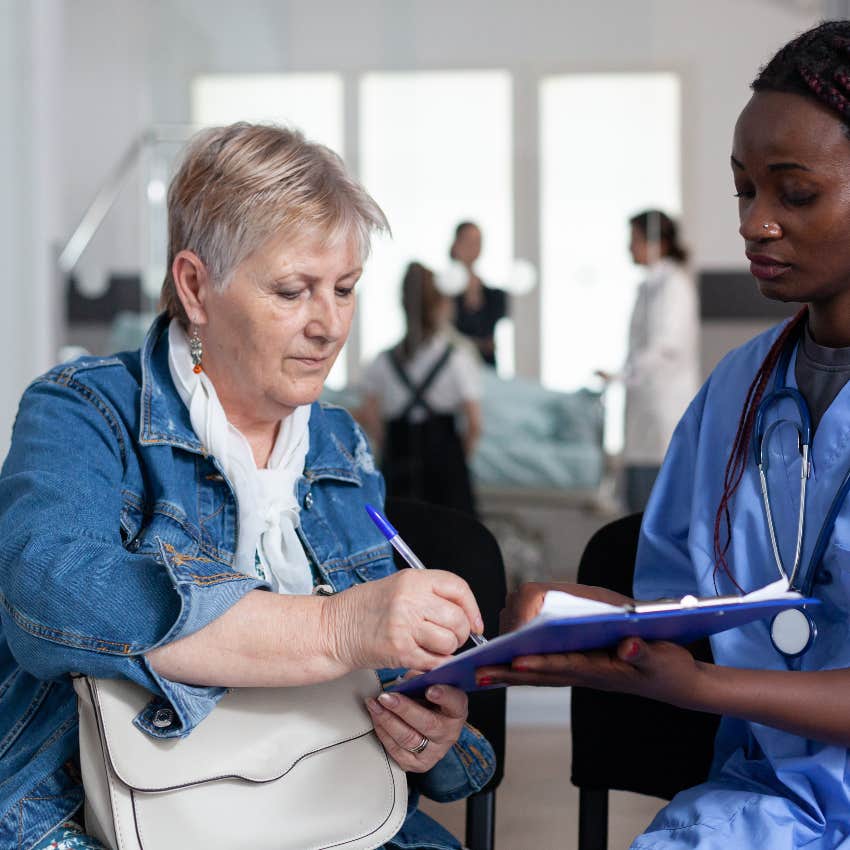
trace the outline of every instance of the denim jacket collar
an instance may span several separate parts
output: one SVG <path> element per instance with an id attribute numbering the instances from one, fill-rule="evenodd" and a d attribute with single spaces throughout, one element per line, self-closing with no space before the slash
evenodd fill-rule
<path id="1" fill-rule="evenodd" d="M 160 314 L 146 335 L 141 352 L 141 389 L 139 442 L 144 445 L 164 444 L 207 456 L 207 450 L 198 439 L 192 427 L 188 410 L 174 387 L 168 364 L 168 344 L 167 331 L 169 320 L 166 314 Z M 317 402 L 312 405 L 310 421 L 310 448 L 306 459 L 304 477 L 310 481 L 331 478 L 361 485 L 357 461 L 340 442 L 325 414 L 325 406 Z"/>
<path id="2" fill-rule="evenodd" d="M 165 444 L 206 455 L 206 450 L 197 437 L 192 427 L 188 410 L 174 387 L 168 364 L 168 343 L 167 330 L 170 318 L 164 313 L 157 317 L 145 337 L 141 351 L 141 388 L 139 441 L 143 445 Z"/>

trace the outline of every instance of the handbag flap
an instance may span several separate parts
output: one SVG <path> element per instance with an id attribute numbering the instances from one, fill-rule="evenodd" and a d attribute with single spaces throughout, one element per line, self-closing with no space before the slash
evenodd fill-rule
<path id="1" fill-rule="evenodd" d="M 123 679 L 87 679 L 85 683 L 99 720 L 107 757 L 120 780 L 137 791 L 162 791 L 229 777 L 264 783 L 282 777 L 303 757 L 356 738 L 373 734 L 373 725 L 363 702 L 381 691 L 375 672 L 361 669 L 334 681 L 295 687 L 234 689 L 225 694 L 211 713 L 185 738 L 157 739 L 140 730 L 132 721 L 150 701 L 150 694 L 140 686 Z"/>

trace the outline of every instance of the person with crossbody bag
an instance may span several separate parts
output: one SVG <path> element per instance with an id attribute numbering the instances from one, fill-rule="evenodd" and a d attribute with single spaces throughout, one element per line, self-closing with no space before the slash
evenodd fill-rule
<path id="1" fill-rule="evenodd" d="M 423 702 L 384 692 L 381 685 L 410 669 L 427 670 L 448 659 L 483 622 L 467 583 L 447 571 L 396 571 L 390 548 L 364 511 L 366 504 L 383 505 L 384 486 L 364 434 L 345 410 L 317 402 L 325 380 L 347 337 L 371 231 L 386 229 L 383 213 L 332 152 L 283 127 L 239 124 L 205 130 L 192 140 L 168 192 L 170 252 L 161 308 L 140 349 L 61 364 L 34 382 L 24 394 L 0 480 L 0 747 L 0 847 L 133 850 L 268 848 L 275 850 L 460 849 L 460 842 L 416 807 L 420 793 L 445 802 L 482 789 L 494 770 L 492 747 L 466 723 L 466 695 L 452 687 L 430 688 Z"/>

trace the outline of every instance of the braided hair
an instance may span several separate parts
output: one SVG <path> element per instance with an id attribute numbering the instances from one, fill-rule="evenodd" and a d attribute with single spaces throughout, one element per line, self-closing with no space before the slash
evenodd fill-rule
<path id="1" fill-rule="evenodd" d="M 825 22 L 790 41 L 762 68 L 751 86 L 754 92 L 775 92 L 796 94 L 814 100 L 832 110 L 844 124 L 846 133 L 850 138 L 850 21 L 838 20 Z M 785 326 L 771 347 L 749 387 L 741 413 L 735 438 L 725 469 L 723 493 L 716 513 L 714 529 L 715 582 L 719 570 L 724 571 L 737 588 L 741 589 L 731 573 L 726 558 L 731 541 L 730 503 L 742 480 L 747 462 L 756 413 L 785 344 L 805 323 L 809 308 L 803 307 Z"/>
<path id="2" fill-rule="evenodd" d="M 814 99 L 834 111 L 844 123 L 850 137 L 850 20 L 836 20 L 826 22 L 802 34 L 784 46 L 761 70 L 751 86 L 754 92 L 774 92 L 793 93 Z"/>

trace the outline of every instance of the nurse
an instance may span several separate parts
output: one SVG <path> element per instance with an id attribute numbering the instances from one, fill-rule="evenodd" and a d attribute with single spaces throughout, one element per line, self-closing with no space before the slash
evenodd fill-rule
<path id="1" fill-rule="evenodd" d="M 676 796 L 633 843 L 633 850 L 672 848 L 850 848 L 850 543 L 850 504 L 842 486 L 850 468 L 850 157 L 850 21 L 821 24 L 783 47 L 752 83 L 754 93 L 735 125 L 731 163 L 745 252 L 760 291 L 766 298 L 802 304 L 796 317 L 728 354 L 710 377 L 679 423 L 645 515 L 639 545 L 634 592 L 638 598 L 725 594 L 754 590 L 791 573 L 799 559 L 793 587 L 809 591 L 823 602 L 813 612 L 815 634 L 809 646 L 794 658 L 777 650 L 767 621 L 713 636 L 714 665 L 696 662 L 686 649 L 670 643 L 627 639 L 615 651 L 517 659 L 512 669 L 484 668 L 478 677 L 512 683 L 578 685 L 627 692 L 722 715 L 709 781 Z M 813 432 L 801 552 L 796 558 L 802 459 L 799 447 L 800 407 L 808 409 Z M 525 621 L 537 611 L 546 586 L 530 584 L 511 598 L 506 618 L 510 626 Z M 778 554 L 774 556 L 756 460 L 760 434 Z M 784 387 L 800 390 L 805 404 L 773 393 Z M 755 425 L 760 407 L 765 421 Z"/>

